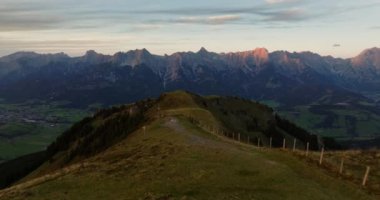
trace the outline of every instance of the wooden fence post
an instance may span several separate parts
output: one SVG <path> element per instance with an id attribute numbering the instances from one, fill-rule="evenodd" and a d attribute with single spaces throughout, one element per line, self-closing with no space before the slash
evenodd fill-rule
<path id="1" fill-rule="evenodd" d="M 143 126 L 143 130 L 144 136 L 146 133 L 146 128 L 147 127 Z"/>
<path id="2" fill-rule="evenodd" d="M 309 152 L 309 147 L 310 143 L 308 142 L 307 141 L 306 150 L 306 156 L 308 156 Z"/>
<path id="3" fill-rule="evenodd" d="M 238 134 L 238 141 L 240 142 L 241 141 L 240 134 L 239 132 Z"/>
<path id="4" fill-rule="evenodd" d="M 324 153 L 324 147 L 322 147 L 319 161 L 319 165 L 322 165 Z"/>
<path id="5" fill-rule="evenodd" d="M 339 172 L 339 174 L 342 174 L 343 173 L 344 161 L 344 155 L 341 159 L 340 167 Z"/>
<path id="6" fill-rule="evenodd" d="M 258 136 L 258 140 L 257 147 L 260 147 L 260 138 Z"/>
<path id="7" fill-rule="evenodd" d="M 370 172 L 370 168 L 371 167 L 367 166 L 365 174 L 363 178 L 362 186 L 365 186 L 367 182 L 369 173 Z"/>
<path id="8" fill-rule="evenodd" d="M 284 137 L 283 142 L 283 149 L 287 148 L 286 147 L 286 139 Z"/>
<path id="9" fill-rule="evenodd" d="M 295 151 L 296 145 L 296 138 L 294 138 L 293 145 L 293 153 Z"/>
<path id="10" fill-rule="evenodd" d="M 271 150 L 272 146 L 272 137 L 270 137 L 270 142 L 269 147 Z"/>

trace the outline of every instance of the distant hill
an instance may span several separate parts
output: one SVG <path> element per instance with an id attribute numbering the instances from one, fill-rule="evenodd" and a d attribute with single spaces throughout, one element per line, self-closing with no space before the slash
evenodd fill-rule
<path id="1" fill-rule="evenodd" d="M 150 97 L 158 97 L 162 92 L 173 91 L 180 89 L 203 95 L 230 95 L 264 102 L 275 107 L 283 116 L 296 122 L 304 128 L 322 135 L 333 136 L 340 139 L 373 139 L 380 136 L 380 123 L 380 79 L 379 56 L 380 52 L 378 48 L 367 49 L 355 58 L 349 59 L 334 58 L 330 56 L 325 57 L 311 52 L 304 52 L 294 53 L 283 51 L 268 52 L 265 48 L 258 48 L 250 51 L 231 53 L 212 53 L 203 48 L 196 52 L 181 52 L 163 56 L 154 55 L 145 49 L 117 53 L 113 55 L 104 55 L 90 50 L 82 57 L 69 57 L 63 53 L 55 54 L 38 54 L 31 52 L 20 52 L 0 58 L 0 98 L 7 103 L 23 102 L 33 99 L 38 99 L 50 102 L 70 102 L 66 106 L 84 108 L 93 104 L 99 104 L 105 106 L 133 102 Z"/>
<path id="2" fill-rule="evenodd" d="M 271 108 L 258 103 L 235 97 L 222 97 L 214 96 L 204 97 L 185 92 L 178 91 L 161 95 L 158 99 L 148 99 L 131 104 L 100 111 L 93 116 L 83 119 L 64 133 L 42 153 L 32 155 L 7 163 L 8 167 L 3 169 L 2 180 L 6 175 L 10 181 L 12 173 L 18 176 L 17 169 L 24 170 L 22 161 L 30 163 L 33 156 L 41 165 L 27 174 L 10 188 L 0 191 L 0 199 L 49 199 L 53 198 L 86 199 L 234 199 L 311 199 L 375 199 L 375 197 L 351 184 L 326 174 L 314 165 L 309 165 L 286 153 L 276 150 L 262 150 L 246 144 L 250 136 L 250 143 L 256 143 L 259 137 L 262 145 L 268 146 L 269 138 L 273 137 L 273 147 L 282 146 L 281 142 L 284 137 L 289 141 L 297 138 L 297 149 L 305 149 L 305 142 L 311 142 L 311 149 L 318 149 L 325 141 L 313 135 L 276 115 Z M 235 142 L 215 133 L 240 134 L 241 143 Z M 41 157 L 45 157 L 45 161 L 40 161 Z M 325 143 L 327 150 L 329 144 Z"/>

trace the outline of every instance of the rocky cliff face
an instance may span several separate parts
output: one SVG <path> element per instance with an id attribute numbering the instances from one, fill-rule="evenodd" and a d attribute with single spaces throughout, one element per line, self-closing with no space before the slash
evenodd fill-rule
<path id="1" fill-rule="evenodd" d="M 231 53 L 214 53 L 202 48 L 197 52 L 181 52 L 163 56 L 154 55 L 145 49 L 117 53 L 111 56 L 99 54 L 94 51 L 88 51 L 84 56 L 72 58 L 62 53 L 58 54 L 38 54 L 31 52 L 21 52 L 0 58 L 0 90 L 3 98 L 17 99 L 40 98 L 56 99 L 59 92 L 61 98 L 81 92 L 88 93 L 97 93 L 101 90 L 112 92 L 119 90 L 123 101 L 135 100 L 131 96 L 136 96 L 142 89 L 148 95 L 151 89 L 155 93 L 177 89 L 185 89 L 206 94 L 216 94 L 241 96 L 258 99 L 274 99 L 284 103 L 288 103 L 295 100 L 291 96 L 297 92 L 299 103 L 304 103 L 317 100 L 326 95 L 342 95 L 337 101 L 341 101 L 348 96 L 357 99 L 365 98 L 361 95 L 365 93 L 378 93 L 380 89 L 379 79 L 380 63 L 380 49 L 376 48 L 365 50 L 357 57 L 350 59 L 339 59 L 331 57 L 324 57 L 311 52 L 292 53 L 284 51 L 278 51 L 270 53 L 264 48 L 257 48 L 250 51 Z M 87 95 L 87 98 L 97 98 L 97 95 Z"/>

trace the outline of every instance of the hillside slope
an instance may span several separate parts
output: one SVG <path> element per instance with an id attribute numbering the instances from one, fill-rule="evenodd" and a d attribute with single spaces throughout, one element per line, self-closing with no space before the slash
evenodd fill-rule
<path id="1" fill-rule="evenodd" d="M 296 137 L 288 132 L 290 128 L 281 124 L 270 108 L 256 103 L 235 98 L 210 97 L 206 98 L 183 92 L 176 92 L 163 95 L 157 100 L 147 100 L 130 105 L 103 111 L 79 123 L 66 132 L 47 149 L 48 160 L 37 169 L 10 188 L 0 191 L 0 199 L 171 199 L 376 199 L 350 183 L 329 176 L 315 166 L 305 163 L 290 155 L 277 150 L 259 149 L 247 144 L 237 142 L 208 131 L 208 127 L 228 133 L 239 133 L 243 136 L 260 137 L 267 146 L 266 136 L 271 133 L 273 138 L 282 136 L 290 139 Z M 314 138 L 293 127 L 300 134 L 297 138 L 307 137 Z M 245 126 L 253 122 L 254 126 Z M 298 148 L 303 148 L 303 141 Z"/>

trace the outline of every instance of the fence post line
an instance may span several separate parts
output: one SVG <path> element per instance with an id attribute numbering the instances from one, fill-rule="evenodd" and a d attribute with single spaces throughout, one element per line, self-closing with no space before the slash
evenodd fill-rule
<path id="1" fill-rule="evenodd" d="M 370 172 L 370 168 L 371 167 L 367 166 L 365 174 L 363 178 L 362 186 L 365 186 L 367 182 L 369 173 Z"/>
<path id="2" fill-rule="evenodd" d="M 296 138 L 294 138 L 293 145 L 293 153 L 295 151 L 296 145 Z"/>
<path id="3" fill-rule="evenodd" d="M 322 147 L 319 161 L 319 165 L 322 165 L 324 152 L 324 147 Z"/>
<path id="4" fill-rule="evenodd" d="M 342 174 L 343 173 L 344 161 L 344 156 L 342 156 L 340 165 L 339 174 Z"/>
<path id="5" fill-rule="evenodd" d="M 272 146 L 272 137 L 270 137 L 270 142 L 269 147 L 271 150 Z"/>
<path id="6" fill-rule="evenodd" d="M 284 137 L 283 142 L 283 149 L 287 148 L 286 147 L 286 139 Z"/>
<path id="7" fill-rule="evenodd" d="M 260 138 L 258 136 L 258 140 L 257 147 L 260 147 Z"/>
<path id="8" fill-rule="evenodd" d="M 309 147 L 310 143 L 308 142 L 307 141 L 306 150 L 306 156 L 308 156 L 309 152 Z"/>
<path id="9" fill-rule="evenodd" d="M 241 141 L 240 134 L 239 132 L 238 134 L 238 141 L 240 142 Z"/>

